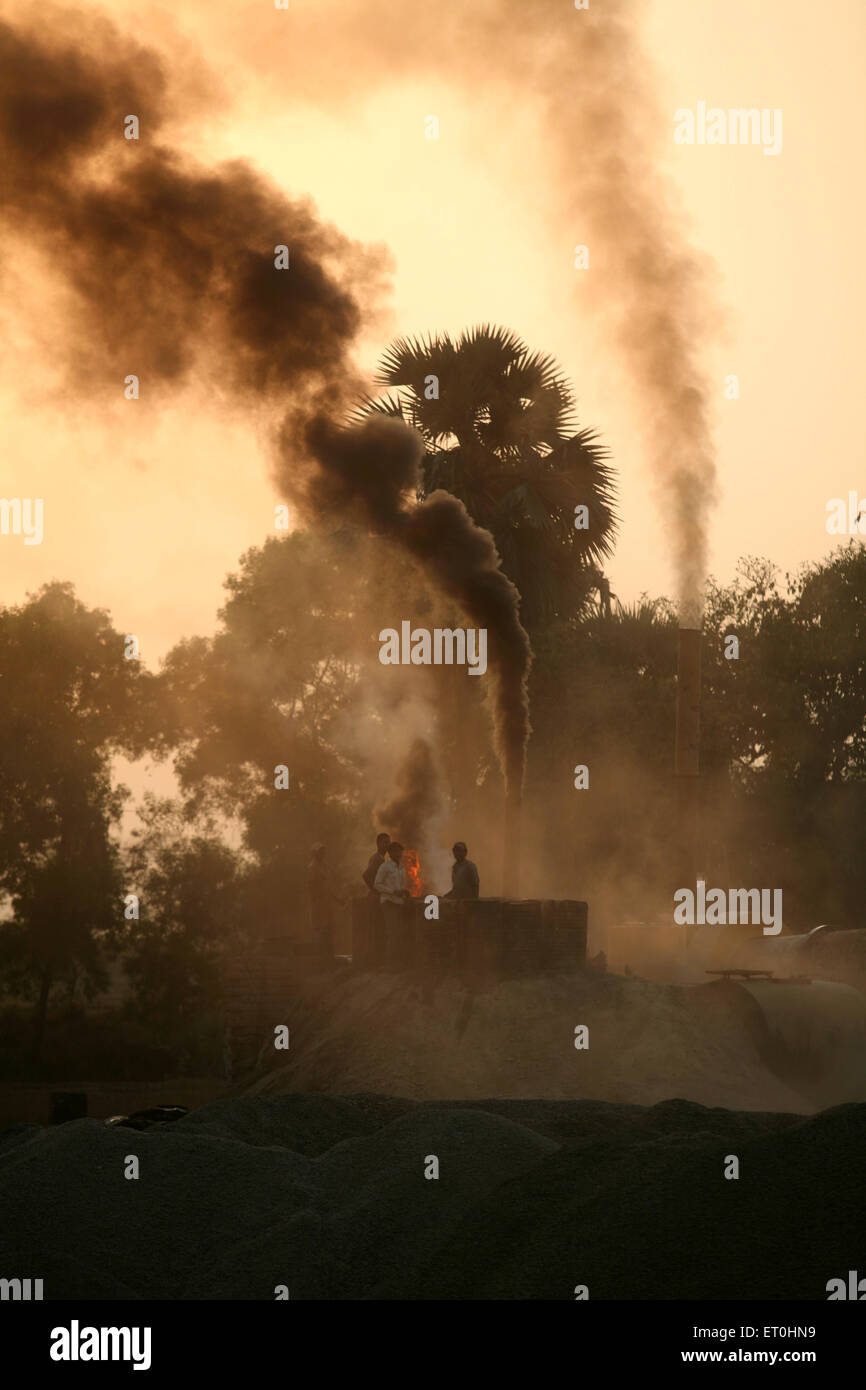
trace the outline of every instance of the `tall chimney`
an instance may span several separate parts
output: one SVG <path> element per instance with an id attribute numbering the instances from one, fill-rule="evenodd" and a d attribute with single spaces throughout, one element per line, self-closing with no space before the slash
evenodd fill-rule
<path id="1" fill-rule="evenodd" d="M 699 776 L 701 659 L 701 633 L 699 629 L 680 627 L 678 633 L 675 764 L 675 773 L 678 778 Z"/>
<path id="2" fill-rule="evenodd" d="M 674 868 L 677 878 L 677 888 L 694 887 L 698 872 L 697 856 L 701 842 L 699 791 L 701 662 L 701 633 L 699 629 L 680 627 L 678 631 L 675 757 L 675 837 Z"/>
<path id="3" fill-rule="evenodd" d="M 514 899 L 519 896 L 520 872 L 521 793 L 506 790 L 505 805 L 503 881 L 503 897 Z"/>

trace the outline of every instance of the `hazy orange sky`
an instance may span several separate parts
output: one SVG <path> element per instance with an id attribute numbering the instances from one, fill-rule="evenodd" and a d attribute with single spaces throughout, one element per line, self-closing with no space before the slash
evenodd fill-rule
<path id="1" fill-rule="evenodd" d="M 318 0 L 291 0 L 285 13 L 269 1 L 185 0 L 179 7 L 104 5 L 119 27 L 180 57 L 185 74 L 198 81 L 195 54 L 212 71 L 208 99 L 181 133 L 181 143 L 204 162 L 246 157 L 293 195 L 310 195 L 323 215 L 354 239 L 387 244 L 393 260 L 393 289 L 380 320 L 360 344 L 360 363 L 370 370 L 391 337 L 498 322 L 559 359 L 577 392 L 580 423 L 600 430 L 618 471 L 622 528 L 609 576 L 620 599 L 673 591 L 669 549 L 634 417 L 622 398 L 620 366 L 581 307 L 572 247 L 585 239 L 580 225 L 565 230 L 550 208 L 551 154 L 535 115 L 532 91 L 462 91 L 445 66 L 433 78 L 401 68 L 399 25 L 389 27 L 387 70 L 366 76 L 346 19 L 366 7 Z M 728 580 L 740 554 L 765 554 L 786 569 L 826 553 L 836 541 L 825 532 L 827 499 L 866 489 L 859 384 L 864 295 L 862 143 L 866 13 L 862 0 L 731 0 L 649 0 L 642 4 L 645 51 L 669 134 L 658 146 L 659 165 L 674 181 L 694 247 L 714 259 L 727 318 L 726 341 L 708 352 L 707 367 L 717 385 L 716 434 L 720 492 L 711 527 L 711 571 Z M 52 357 L 50 327 L 62 277 L 16 245 L 16 261 L 3 267 L 5 337 L 0 388 L 7 431 L 1 495 L 45 498 L 45 536 L 40 547 L 2 536 L 3 603 L 15 603 L 48 579 L 71 579 L 84 602 L 108 608 L 118 629 L 139 635 L 144 660 L 153 667 L 179 637 L 213 631 L 224 577 L 245 549 L 272 534 L 276 495 L 255 421 L 225 418 L 194 383 L 168 407 L 122 401 L 122 379 L 136 364 L 119 364 L 117 408 L 67 398 Z M 755 147 L 676 146 L 674 111 L 707 106 L 782 108 L 783 148 L 775 157 Z M 447 25 L 454 5 L 431 5 L 425 23 Z M 724 377 L 739 376 L 741 399 L 725 400 Z M 425 140 L 425 116 L 440 118 L 439 140 Z"/>

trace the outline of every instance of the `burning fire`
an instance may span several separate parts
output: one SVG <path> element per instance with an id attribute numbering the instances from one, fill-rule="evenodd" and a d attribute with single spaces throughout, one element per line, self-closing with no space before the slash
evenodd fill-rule
<path id="1" fill-rule="evenodd" d="M 417 851 L 410 849 L 405 849 L 403 856 L 403 863 L 410 895 L 414 898 L 420 897 L 423 893 L 424 886 L 421 874 L 419 857 Z"/>

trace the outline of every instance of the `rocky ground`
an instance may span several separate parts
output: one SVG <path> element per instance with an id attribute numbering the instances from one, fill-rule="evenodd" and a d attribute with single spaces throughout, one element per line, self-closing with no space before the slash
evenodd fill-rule
<path id="1" fill-rule="evenodd" d="M 579 1285 L 594 1299 L 826 1299 L 826 1282 L 863 1267 L 865 1103 L 826 1106 L 816 1091 L 771 1065 L 765 1012 L 743 988 L 724 982 L 680 986 L 589 970 L 557 978 L 501 980 L 487 989 L 458 980 L 357 972 L 341 965 L 300 980 L 262 1036 L 281 1024 L 289 1028 L 288 1052 L 265 1043 L 255 1069 L 233 1095 L 140 1131 L 86 1119 L 49 1127 L 23 1123 L 0 1133 L 0 1269 L 5 1277 L 42 1278 L 46 1299 L 273 1299 L 284 1286 L 292 1299 L 573 1299 Z M 786 1017 L 799 1039 L 796 1010 L 813 1004 L 809 986 L 796 987 Z M 575 1048 L 575 1030 L 587 1029 L 588 1046 Z M 850 1032 L 836 1041 L 850 1053 Z"/>
<path id="2" fill-rule="evenodd" d="M 466 1099 L 493 1095 L 514 1099 L 597 1099 L 650 1105 L 674 1097 L 714 1106 L 807 1112 L 820 1107 L 822 1099 L 782 1081 L 764 1063 L 766 1027 L 760 1011 L 742 989 L 720 982 L 695 986 L 670 985 L 589 971 L 553 978 L 502 980 L 490 989 L 475 989 L 456 978 L 422 982 L 410 976 L 354 972 L 346 967 L 332 975 L 308 977 L 274 1022 L 290 1027 L 289 1052 L 276 1052 L 272 1044 L 263 1049 L 249 1093 L 267 1095 L 290 1091 L 331 1093 L 373 1092 L 419 1099 Z M 588 1027 L 588 1047 L 575 1049 L 575 1027 Z M 833 1094 L 822 1103 L 866 1097 Z"/>
<path id="3" fill-rule="evenodd" d="M 6 1276 L 43 1278 L 46 1299 L 272 1299 L 283 1284 L 292 1299 L 573 1299 L 576 1285 L 586 1285 L 591 1299 L 826 1299 L 826 1282 L 862 1265 L 864 1200 L 862 1157 L 866 1143 L 866 1105 L 848 1105 L 810 1116 L 707 1108 L 678 1098 L 648 1107 L 591 1100 L 492 1100 L 416 1102 L 379 1095 L 285 1095 L 217 1100 L 178 1121 L 139 1132 L 110 1128 L 91 1118 L 49 1128 L 21 1125 L 0 1135 L 0 1266 Z M 733 1155 L 740 1165 L 737 1180 L 724 1177 Z M 138 1159 L 139 1177 L 126 1178 L 130 1154 Z"/>

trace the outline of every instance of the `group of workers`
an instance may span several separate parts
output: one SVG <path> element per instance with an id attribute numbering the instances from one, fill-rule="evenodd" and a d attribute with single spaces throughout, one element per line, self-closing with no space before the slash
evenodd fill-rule
<path id="1" fill-rule="evenodd" d="M 405 901 L 411 896 L 405 869 L 402 864 L 403 845 L 384 832 L 377 835 L 376 848 L 361 876 L 369 891 L 378 901 L 386 920 L 400 918 Z M 333 903 L 345 906 L 346 900 L 333 889 L 330 873 L 325 861 L 325 846 L 319 842 L 312 847 L 308 875 L 308 888 L 312 929 L 321 954 L 333 957 Z M 452 887 L 443 897 L 450 899 L 469 899 L 478 897 L 480 884 L 477 866 L 468 858 L 466 842 L 458 841 L 453 846 Z"/>

